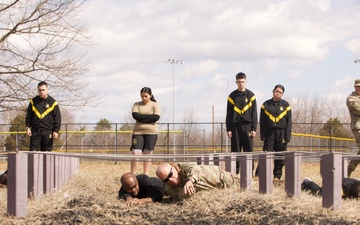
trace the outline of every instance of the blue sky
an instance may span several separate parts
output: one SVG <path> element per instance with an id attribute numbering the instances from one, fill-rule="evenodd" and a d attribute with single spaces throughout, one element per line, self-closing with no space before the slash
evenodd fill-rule
<path id="1" fill-rule="evenodd" d="M 337 98 L 344 103 L 341 107 L 345 107 L 345 99 L 353 91 L 353 80 L 360 77 L 360 63 L 354 63 L 354 59 L 360 59 L 360 2 L 355 0 L 351 1 L 325 0 L 288 0 L 258 1 L 236 0 L 215 1 L 195 0 L 172 1 L 148 0 L 139 1 L 91 0 L 86 2 L 86 9 L 83 17 L 94 37 L 94 45 L 89 47 L 87 57 L 91 60 L 90 69 L 86 76 L 90 89 L 97 90 L 102 97 L 99 108 L 84 108 L 77 116 L 77 122 L 98 122 L 102 117 L 114 122 L 124 122 L 129 116 L 133 103 L 140 100 L 139 90 L 145 86 L 151 87 L 154 95 L 163 110 L 160 122 L 172 122 L 173 90 L 175 94 L 175 122 L 183 122 L 184 113 L 190 111 L 195 112 L 198 122 L 211 122 L 213 105 L 215 121 L 225 121 L 227 95 L 236 88 L 235 75 L 239 72 L 245 72 L 248 77 L 247 87 L 255 93 L 259 106 L 272 96 L 271 91 L 276 84 L 283 84 L 286 89 L 284 99 L 290 98 L 294 101 L 299 94 L 319 95 L 325 99 Z M 183 65 L 174 65 L 174 88 L 173 84 L 173 65 L 164 62 L 168 59 L 177 59 L 185 61 Z"/>

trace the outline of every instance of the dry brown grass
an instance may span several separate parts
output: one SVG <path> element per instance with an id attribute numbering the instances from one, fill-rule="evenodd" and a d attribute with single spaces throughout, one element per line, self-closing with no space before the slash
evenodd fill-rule
<path id="1" fill-rule="evenodd" d="M 217 190 L 206 192 L 199 192 L 191 198 L 181 202 L 174 203 L 165 198 L 162 203 L 126 207 L 117 197 L 119 186 L 119 179 L 122 173 L 127 172 L 130 167 L 128 162 L 116 163 L 109 161 L 82 161 L 79 172 L 66 184 L 60 189 L 37 200 L 29 200 L 28 217 L 21 219 L 11 218 L 6 215 L 7 208 L 6 197 L 6 188 L 0 189 L 0 199 L 4 200 L 0 203 L 0 224 L 7 224 L 357 224 L 360 220 L 360 205 L 358 200 L 343 200 L 342 209 L 335 211 L 322 208 L 322 202 L 321 198 L 302 193 L 300 197 L 292 198 L 286 198 L 283 186 L 276 186 L 273 193 L 268 195 L 258 195 L 258 182 L 254 182 L 251 191 L 241 191 L 237 189 Z M 319 167 L 318 163 L 302 163 L 302 178 L 309 177 L 320 184 Z M 353 177 L 360 179 L 360 168 L 353 175 Z M 0 172 L 6 168 L 4 160 L 0 165 Z M 151 175 L 155 176 L 156 165 L 152 166 Z"/>

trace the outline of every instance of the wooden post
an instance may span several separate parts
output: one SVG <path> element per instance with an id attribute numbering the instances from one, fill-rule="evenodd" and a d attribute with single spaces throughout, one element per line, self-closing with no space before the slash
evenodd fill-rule
<path id="1" fill-rule="evenodd" d="M 322 184 L 322 206 L 325 208 L 331 208 L 332 210 L 336 210 L 340 208 L 342 203 L 342 158 L 341 154 L 335 153 L 330 153 L 323 156 L 321 162 Z"/>
<path id="2" fill-rule="evenodd" d="M 28 197 L 36 199 L 42 196 L 44 192 L 42 191 L 44 191 L 43 186 L 44 188 L 44 181 L 43 172 L 44 174 L 43 165 L 44 167 L 43 161 L 43 157 L 44 155 L 39 153 L 33 152 L 29 153 L 28 154 L 28 184 Z"/>
<path id="3" fill-rule="evenodd" d="M 259 193 L 265 194 L 269 194 L 272 193 L 273 189 L 273 166 L 274 154 L 272 153 L 270 154 L 260 154 L 259 157 Z"/>
<path id="4" fill-rule="evenodd" d="M 55 184 L 54 179 L 55 172 L 54 171 L 54 155 L 48 154 L 44 154 L 44 193 L 46 194 L 52 192 L 54 189 Z"/>
<path id="5" fill-rule="evenodd" d="M 240 185 L 241 189 L 245 190 L 249 190 L 251 189 L 252 173 L 252 155 L 246 154 L 239 156 L 240 160 Z"/>
<path id="6" fill-rule="evenodd" d="M 300 196 L 301 192 L 301 156 L 299 153 L 295 152 L 289 152 L 285 154 L 285 191 L 288 197 L 299 196 Z"/>
<path id="7" fill-rule="evenodd" d="M 236 157 L 235 155 L 231 155 L 229 156 L 225 156 L 225 170 L 227 171 L 235 174 L 236 170 Z"/>
<path id="8" fill-rule="evenodd" d="M 18 217 L 27 217 L 28 195 L 28 153 L 17 153 L 15 154 L 8 154 L 8 170 L 7 197 L 7 201 L 8 215 Z"/>

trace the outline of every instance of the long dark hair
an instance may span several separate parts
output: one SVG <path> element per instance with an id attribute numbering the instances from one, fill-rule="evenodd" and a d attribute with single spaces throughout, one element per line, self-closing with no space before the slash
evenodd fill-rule
<path id="1" fill-rule="evenodd" d="M 150 96 L 151 94 L 150 100 L 154 102 L 156 102 L 156 101 L 153 94 L 152 93 L 151 88 L 147 87 L 143 87 L 140 91 L 140 94 L 145 93 L 149 94 Z"/>

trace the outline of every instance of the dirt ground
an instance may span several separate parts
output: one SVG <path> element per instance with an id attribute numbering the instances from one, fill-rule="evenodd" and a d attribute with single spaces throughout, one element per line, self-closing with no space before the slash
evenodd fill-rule
<path id="1" fill-rule="evenodd" d="M 249 224 L 359 224 L 360 218 L 360 200 L 343 200 L 341 209 L 335 211 L 323 208 L 321 198 L 304 193 L 299 197 L 287 198 L 282 185 L 275 186 L 272 194 L 264 195 L 258 193 L 258 181 L 253 181 L 251 191 L 242 191 L 238 189 L 230 189 L 199 192 L 189 199 L 179 202 L 171 202 L 167 197 L 160 203 L 152 203 L 143 205 L 127 207 L 117 196 L 120 187 L 119 179 L 122 174 L 129 171 L 130 166 L 128 162 L 98 161 L 81 161 L 80 169 L 62 188 L 35 200 L 29 200 L 28 213 L 27 218 L 14 218 L 7 216 L 7 188 L 0 188 L 0 224 L 165 224 Z M 318 163 L 302 163 L 302 178 L 309 177 L 321 185 L 321 180 Z M 6 170 L 6 161 L 0 161 L 0 171 Z M 360 179 L 360 167 L 353 174 L 354 178 Z M 157 163 L 152 166 L 150 176 L 154 176 Z"/>

